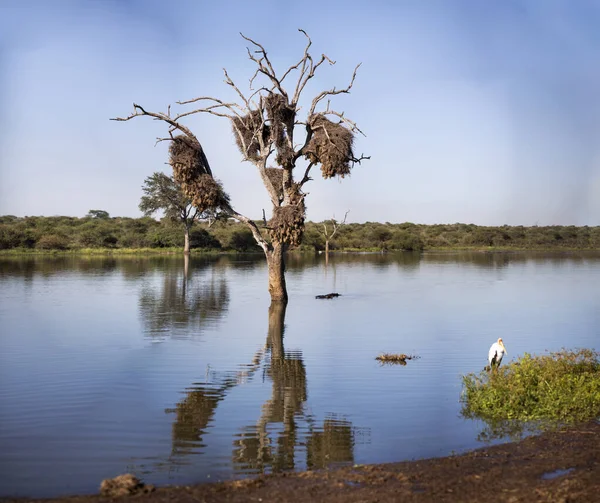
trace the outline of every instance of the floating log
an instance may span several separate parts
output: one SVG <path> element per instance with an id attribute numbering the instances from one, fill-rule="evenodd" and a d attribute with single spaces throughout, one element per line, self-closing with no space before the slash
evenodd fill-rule
<path id="1" fill-rule="evenodd" d="M 396 354 L 384 353 L 374 358 L 382 363 L 392 363 L 397 364 L 406 365 L 406 361 L 418 358 L 418 357 L 414 355 L 400 354 Z"/>

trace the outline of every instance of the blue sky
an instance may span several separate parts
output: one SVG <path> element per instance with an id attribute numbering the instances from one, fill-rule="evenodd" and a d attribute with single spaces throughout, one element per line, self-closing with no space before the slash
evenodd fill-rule
<path id="1" fill-rule="evenodd" d="M 363 62 L 351 94 L 337 97 L 332 105 L 357 122 L 367 136 L 357 141 L 356 152 L 373 156 L 342 181 L 316 179 L 307 186 L 308 219 L 320 220 L 349 211 L 348 221 L 439 223 L 468 222 L 487 225 L 600 224 L 600 1 L 505 1 L 454 0 L 297 2 L 169 0 L 0 0 L 0 214 L 83 216 L 90 209 L 104 209 L 112 215 L 137 216 L 142 180 L 156 170 L 168 171 L 165 143 L 154 147 L 154 139 L 166 132 L 162 124 L 141 118 L 125 123 L 108 121 L 110 117 L 129 114 L 134 101 L 151 110 L 165 110 L 169 103 L 202 95 L 235 98 L 223 81 L 222 67 L 243 88 L 254 71 L 239 31 L 263 43 L 280 72 L 299 58 L 306 42 L 296 28 L 304 28 L 312 38 L 314 56 L 325 53 L 338 64 L 324 67 L 305 92 L 307 100 L 321 90 L 347 84 L 356 63 Z M 226 120 L 195 115 L 188 123 L 202 142 L 216 177 L 222 180 L 237 211 L 257 219 L 270 202 L 253 166 L 241 161 Z"/>

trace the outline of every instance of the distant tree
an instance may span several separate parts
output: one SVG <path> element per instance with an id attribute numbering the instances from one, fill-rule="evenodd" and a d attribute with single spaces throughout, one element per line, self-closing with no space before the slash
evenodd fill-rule
<path id="1" fill-rule="evenodd" d="M 184 253 L 189 255 L 190 247 L 190 231 L 195 221 L 208 218 L 213 214 L 208 212 L 201 213 L 200 210 L 192 205 L 192 199 L 186 195 L 182 189 L 181 184 L 165 174 L 160 172 L 156 172 L 146 178 L 142 187 L 144 194 L 139 205 L 139 209 L 143 212 L 145 216 L 150 216 L 161 209 L 165 216 L 175 222 L 179 222 L 183 224 L 185 236 L 184 247 Z"/>
<path id="2" fill-rule="evenodd" d="M 322 175 L 325 179 L 348 176 L 355 164 L 368 157 L 355 155 L 353 149 L 354 135 L 362 133 L 356 124 L 343 113 L 331 108 L 330 99 L 338 95 L 350 93 L 359 66 L 354 71 L 347 87 L 334 87 L 317 93 L 311 101 L 304 102 L 303 92 L 319 68 L 326 63 L 331 65 L 336 63 L 325 55 L 315 58 L 309 52 L 312 43 L 305 31 L 301 30 L 307 41 L 303 54 L 296 63 L 280 72 L 276 71 L 264 47 L 250 38 L 241 35 L 251 45 L 246 52 L 257 69 L 249 80 L 250 90 L 245 95 L 224 70 L 225 82 L 239 98 L 238 103 L 203 95 L 177 104 L 184 105 L 195 104 L 193 109 L 171 114 L 171 106 L 164 112 L 153 112 L 135 103 L 133 113 L 126 117 L 117 117 L 112 120 L 127 121 L 139 117 L 150 117 L 168 124 L 168 137 L 157 139 L 170 141 L 169 153 L 175 179 L 179 181 L 186 193 L 201 210 L 218 208 L 247 227 L 265 254 L 267 260 L 271 300 L 284 302 L 288 299 L 285 278 L 284 250 L 300 244 L 304 228 L 306 211 L 304 185 L 311 180 L 311 169 L 320 165 Z M 243 160 L 255 166 L 272 203 L 271 219 L 260 227 L 254 220 L 235 211 L 220 182 L 215 179 L 201 142 L 183 120 L 194 114 L 210 114 L 229 120 L 235 139 Z"/>
<path id="3" fill-rule="evenodd" d="M 349 210 L 344 214 L 344 219 L 340 222 L 335 219 L 335 215 L 332 219 L 324 221 L 322 225 L 323 229 L 321 232 L 325 239 L 325 251 L 326 261 L 328 261 L 329 249 L 329 245 L 330 241 L 338 231 L 339 227 L 345 224 Z"/>
<path id="4" fill-rule="evenodd" d="M 107 219 L 110 217 L 108 212 L 107 212 L 103 210 L 89 210 L 88 214 L 85 216 L 92 218 L 103 219 Z"/>

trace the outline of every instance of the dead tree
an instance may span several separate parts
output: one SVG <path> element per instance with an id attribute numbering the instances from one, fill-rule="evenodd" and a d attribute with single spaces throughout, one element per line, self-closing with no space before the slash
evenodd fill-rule
<path id="1" fill-rule="evenodd" d="M 323 222 L 323 229 L 322 233 L 325 239 L 325 248 L 326 260 L 328 259 L 329 251 L 329 245 L 330 241 L 338 231 L 339 227 L 345 224 L 349 210 L 345 213 L 343 221 L 339 222 L 335 219 L 335 216 L 331 219 Z M 330 225 L 329 229 L 327 226 L 328 222 Z"/>
<path id="2" fill-rule="evenodd" d="M 167 123 L 169 136 L 156 141 L 171 141 L 169 150 L 174 176 L 199 210 L 218 210 L 246 225 L 266 255 L 269 279 L 269 290 L 272 301 L 287 301 L 285 278 L 284 251 L 290 246 L 298 245 L 302 238 L 306 211 L 304 186 L 310 179 L 311 170 L 319 164 L 323 178 L 342 177 L 348 176 L 354 164 L 370 157 L 354 155 L 352 147 L 355 135 L 362 132 L 354 122 L 330 107 L 330 98 L 336 95 L 350 93 L 360 64 L 354 70 L 349 85 L 341 89 L 334 88 L 320 92 L 314 97 L 307 108 L 304 120 L 299 119 L 300 99 L 307 84 L 323 63 L 336 64 L 324 54 L 315 61 L 309 51 L 312 42 L 304 30 L 298 30 L 307 38 L 307 44 L 299 61 L 280 74 L 276 73 L 264 47 L 248 37 L 240 35 L 252 45 L 247 50 L 248 56 L 256 65 L 256 71 L 250 79 L 250 93 L 246 96 L 224 70 L 225 83 L 233 89 L 241 101 L 228 102 L 209 96 L 203 96 L 176 103 L 180 105 L 200 105 L 199 107 L 172 115 L 170 105 L 166 113 L 149 111 L 135 103 L 132 115 L 111 119 L 125 122 L 136 117 L 147 116 Z M 256 167 L 272 203 L 272 216 L 264 225 L 258 226 L 254 220 L 237 212 L 233 207 L 221 184 L 215 179 L 201 143 L 195 134 L 181 120 L 185 118 L 198 113 L 212 114 L 230 121 L 236 142 L 243 159 Z M 303 140 L 297 144 L 295 135 L 301 130 Z M 283 86 L 293 79 L 290 92 Z M 296 176 L 295 168 L 300 168 L 300 176 Z M 264 83 L 255 90 L 260 80 Z"/>

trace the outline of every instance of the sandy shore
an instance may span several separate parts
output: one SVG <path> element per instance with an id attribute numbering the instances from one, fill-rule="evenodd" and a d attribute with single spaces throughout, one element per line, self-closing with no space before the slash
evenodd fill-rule
<path id="1" fill-rule="evenodd" d="M 377 465 L 361 465 L 326 471 L 277 474 L 239 481 L 180 487 L 166 487 L 122 498 L 142 503 L 183 502 L 383 502 L 391 501 L 426 502 L 600 502 L 600 423 L 595 422 L 566 430 L 547 433 L 518 442 L 480 449 L 460 455 L 416 461 Z M 75 496 L 44 500 L 0 499 L 1 503 L 37 501 L 69 503 L 91 503 L 112 500 L 95 494 L 94 496 Z"/>

